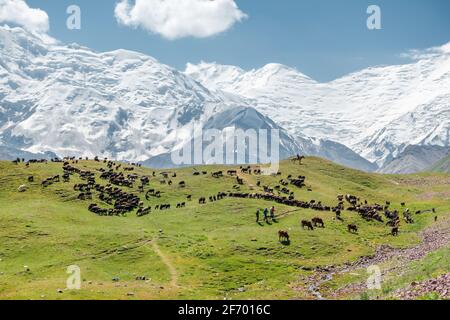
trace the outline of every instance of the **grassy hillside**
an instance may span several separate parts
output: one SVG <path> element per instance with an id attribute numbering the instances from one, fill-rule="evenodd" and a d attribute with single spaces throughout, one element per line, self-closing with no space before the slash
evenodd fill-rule
<path id="1" fill-rule="evenodd" d="M 436 214 L 428 213 L 414 216 L 415 224 L 401 224 L 399 237 L 391 237 L 389 228 L 383 223 L 365 221 L 357 213 L 346 211 L 342 212 L 343 222 L 336 220 L 333 212 L 322 212 L 286 206 L 263 200 L 229 198 L 200 205 L 197 199 L 235 190 L 236 177 L 213 178 L 211 172 L 231 169 L 222 167 L 200 167 L 175 170 L 177 178 L 171 178 L 173 185 L 161 185 L 159 170 L 153 178 L 151 169 L 135 168 L 133 173 L 150 176 L 151 181 L 145 190 L 152 188 L 161 191 L 161 198 L 151 198 L 148 202 L 135 183 L 133 188 L 121 187 L 124 191 L 139 195 L 145 206 L 153 206 L 152 213 L 141 218 L 132 213 L 124 217 L 102 217 L 88 211 L 89 204 L 95 203 L 104 208 L 109 206 L 98 199 L 98 193 L 93 192 L 93 200 L 77 200 L 79 193 L 73 189 L 75 183 L 86 183 L 75 173 L 67 183 L 60 182 L 43 189 L 40 182 L 54 175 L 63 175 L 62 163 L 32 164 L 27 168 L 23 163 L 0 162 L 0 293 L 0 299 L 174 299 L 178 298 L 199 299 L 276 299 L 315 298 L 304 279 L 314 274 L 316 266 L 340 265 L 374 253 L 378 246 L 385 244 L 400 248 L 417 245 L 421 241 L 420 232 L 433 225 L 436 215 L 440 223 L 450 216 L 449 174 L 423 174 L 404 176 L 388 176 L 364 173 L 338 166 L 319 158 L 307 158 L 302 166 L 288 161 L 281 165 L 281 176 L 274 177 L 238 174 L 245 180 L 240 192 L 263 193 L 262 187 L 257 186 L 258 181 L 273 188 L 289 175 L 306 177 L 306 187 L 287 186 L 297 199 L 322 201 L 324 205 L 337 206 L 337 194 L 352 194 L 369 203 L 391 201 L 391 208 L 402 209 L 400 203 L 405 202 L 412 212 L 436 208 Z M 70 264 L 81 267 L 82 290 L 66 290 L 67 268 Z M 268 224 L 255 222 L 255 210 L 276 205 L 277 222 Z M 99 169 L 107 167 L 103 162 L 81 161 L 71 166 L 95 172 L 96 183 L 106 185 L 108 181 L 100 179 Z M 325 228 L 308 231 L 300 229 L 300 220 L 321 217 L 325 222 Z M 433 263 L 426 269 L 429 275 L 435 276 L 449 271 L 449 265 L 437 267 Z M 288 246 L 278 242 L 278 230 L 288 230 L 292 241 Z M 339 287 L 357 280 L 351 277 L 343 277 L 331 285 Z M 170 202 L 172 210 L 156 211 L 154 206 Z M 356 235 L 347 231 L 348 223 L 355 223 L 360 230 Z M 27 185 L 28 191 L 21 193 L 17 192 L 20 185 Z M 176 209 L 176 203 L 186 202 L 186 208 Z M 360 298 L 362 292 L 358 292 L 344 298 Z M 209 173 L 193 176 L 195 170 Z M 34 176 L 34 183 L 27 182 L 28 176 Z M 185 188 L 178 187 L 181 180 L 186 182 Z M 192 194 L 192 202 L 185 198 Z M 436 254 L 447 255 L 446 250 Z M 124 165 L 116 172 L 123 172 Z M 135 280 L 144 276 L 146 280 Z"/>
<path id="2" fill-rule="evenodd" d="M 450 155 L 447 156 L 447 157 L 439 161 L 439 162 L 432 166 L 430 171 L 435 172 L 450 173 Z"/>

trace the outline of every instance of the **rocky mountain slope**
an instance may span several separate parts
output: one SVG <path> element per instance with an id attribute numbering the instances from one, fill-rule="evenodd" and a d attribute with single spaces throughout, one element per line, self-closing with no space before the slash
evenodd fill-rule
<path id="1" fill-rule="evenodd" d="M 429 169 L 431 171 L 437 172 L 450 173 L 450 153 L 449 155 L 439 161 L 431 166 Z"/>
<path id="2" fill-rule="evenodd" d="M 407 174 L 425 171 L 440 160 L 449 154 L 450 150 L 449 148 L 437 146 L 426 146 L 428 145 L 420 146 L 410 145 L 396 158 L 386 163 L 386 165 L 378 172 L 384 173 Z"/>

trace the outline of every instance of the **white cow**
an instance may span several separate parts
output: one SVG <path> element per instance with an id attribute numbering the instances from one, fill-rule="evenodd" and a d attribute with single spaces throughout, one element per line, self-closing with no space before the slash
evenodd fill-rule
<path id="1" fill-rule="evenodd" d="M 23 192 L 27 191 L 27 186 L 26 185 L 22 185 L 18 188 L 18 192 Z"/>

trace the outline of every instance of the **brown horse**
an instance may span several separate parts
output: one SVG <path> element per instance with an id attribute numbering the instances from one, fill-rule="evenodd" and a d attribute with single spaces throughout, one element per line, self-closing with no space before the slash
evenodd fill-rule
<path id="1" fill-rule="evenodd" d="M 324 222 L 321 218 L 317 217 L 316 217 L 312 219 L 312 223 L 313 223 L 315 227 L 319 227 L 324 228 L 325 226 L 324 227 Z"/>
<path id="2" fill-rule="evenodd" d="M 305 158 L 305 156 L 300 156 L 298 153 L 297 156 L 292 158 L 292 162 L 294 162 L 294 163 L 298 161 L 301 166 L 302 164 L 302 162 Z"/>
<path id="3" fill-rule="evenodd" d="M 305 229 L 305 227 L 309 229 L 307 230 L 314 230 L 313 224 L 310 221 L 302 220 L 301 223 L 303 229 Z"/>
<path id="4" fill-rule="evenodd" d="M 279 241 L 282 242 L 289 242 L 290 240 L 290 239 L 289 235 L 287 231 L 283 231 L 281 229 L 278 233 L 279 237 Z"/>

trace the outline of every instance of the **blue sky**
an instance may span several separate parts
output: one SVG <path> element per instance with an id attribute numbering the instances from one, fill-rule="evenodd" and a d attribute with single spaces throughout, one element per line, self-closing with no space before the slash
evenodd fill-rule
<path id="1" fill-rule="evenodd" d="M 444 0 L 236 0 L 240 10 L 247 14 L 248 18 L 236 24 L 226 32 L 207 38 L 185 38 L 177 40 L 169 40 L 140 29 L 135 29 L 118 24 L 113 14 L 117 0 L 61 0 L 55 1 L 27 0 L 29 6 L 46 10 L 50 19 L 50 35 L 66 43 L 76 42 L 99 51 L 105 51 L 123 48 L 146 53 L 169 65 L 183 70 L 187 62 L 196 63 L 202 61 L 236 65 L 245 69 L 258 68 L 270 62 L 282 63 L 293 67 L 319 81 L 328 81 L 357 70 L 374 65 L 404 63 L 408 61 L 399 55 L 410 49 L 421 49 L 442 45 L 450 41 L 450 1 Z M 80 6 L 82 13 L 82 30 L 67 30 L 66 25 L 66 8 L 73 4 Z M 368 30 L 366 26 L 367 15 L 366 10 L 371 3 L 380 6 L 382 14 L 382 30 Z"/>

